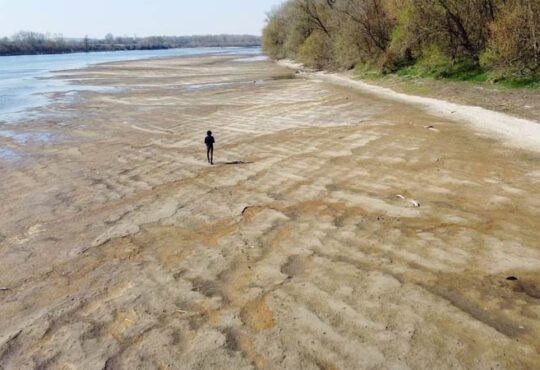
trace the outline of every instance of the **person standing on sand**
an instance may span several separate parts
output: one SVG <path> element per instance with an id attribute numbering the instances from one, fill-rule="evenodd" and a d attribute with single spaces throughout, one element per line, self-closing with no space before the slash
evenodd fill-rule
<path id="1" fill-rule="evenodd" d="M 213 148 L 215 141 L 214 136 L 213 138 L 212 133 L 211 131 L 207 131 L 207 135 L 205 139 L 205 143 L 207 147 L 207 157 L 208 161 L 212 166 L 213 164 L 213 152 L 214 148 Z"/>

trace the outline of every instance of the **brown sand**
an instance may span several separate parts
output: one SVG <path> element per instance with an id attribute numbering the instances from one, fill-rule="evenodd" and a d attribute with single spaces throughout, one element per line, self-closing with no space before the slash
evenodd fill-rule
<path id="1" fill-rule="evenodd" d="M 0 140 L 0 145 L 21 156 L 0 159 L 0 216 L 0 369 L 124 369 L 147 368 L 217 369 L 540 369 L 540 154 L 512 148 L 468 126 L 432 116 L 411 105 L 382 99 L 341 86 L 293 77 L 295 72 L 268 62 L 236 62 L 237 57 L 213 56 L 115 63 L 66 74 L 69 78 L 107 86 L 125 87 L 124 91 L 83 93 L 76 102 L 61 101 L 47 108 L 51 117 L 15 126 L 20 133 L 50 132 L 58 136 L 52 142 Z M 216 166 L 206 164 L 203 140 L 207 128 L 216 132 Z"/>

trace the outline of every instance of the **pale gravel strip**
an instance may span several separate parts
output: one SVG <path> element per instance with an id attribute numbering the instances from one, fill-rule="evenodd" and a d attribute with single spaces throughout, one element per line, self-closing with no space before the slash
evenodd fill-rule
<path id="1" fill-rule="evenodd" d="M 306 71 L 301 64 L 288 60 L 279 60 L 278 64 L 291 69 L 302 70 L 303 75 L 311 79 L 332 83 L 357 89 L 390 100 L 412 104 L 419 106 L 429 113 L 437 116 L 455 121 L 470 123 L 477 129 L 487 133 L 494 134 L 508 145 L 522 149 L 540 152 L 540 122 L 519 118 L 503 113 L 497 112 L 476 106 L 471 106 L 453 103 L 443 100 L 400 93 L 388 88 L 372 85 L 365 82 L 353 79 L 343 74 L 322 72 Z"/>

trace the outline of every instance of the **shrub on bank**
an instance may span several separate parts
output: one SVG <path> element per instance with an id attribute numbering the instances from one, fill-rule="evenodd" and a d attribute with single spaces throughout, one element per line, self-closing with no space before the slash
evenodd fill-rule
<path id="1" fill-rule="evenodd" d="M 296 58 L 313 68 L 324 69 L 351 69 L 355 66 L 376 66 L 380 74 L 395 73 L 405 75 L 473 81 L 514 81 L 514 85 L 535 85 L 540 72 L 540 0 L 436 0 L 428 2 L 420 0 L 290 0 L 268 16 L 268 22 L 263 34 L 263 49 L 273 58 Z"/>

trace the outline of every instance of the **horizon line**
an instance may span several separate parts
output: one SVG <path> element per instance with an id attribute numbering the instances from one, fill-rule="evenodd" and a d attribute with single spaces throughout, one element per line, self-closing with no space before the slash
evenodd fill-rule
<path id="1" fill-rule="evenodd" d="M 47 37 L 55 38 L 53 37 L 68 39 L 84 39 L 87 37 L 90 39 L 104 39 L 110 34 L 114 37 L 137 38 L 160 37 L 191 37 L 214 36 L 243 36 L 256 37 L 261 38 L 263 34 L 237 33 L 213 33 L 185 34 L 155 34 L 142 36 L 135 34 L 130 35 L 128 34 L 119 34 L 115 35 L 111 33 L 106 33 L 102 36 L 92 36 L 88 35 L 80 36 L 66 36 L 62 33 L 44 32 L 29 30 L 20 30 L 15 32 L 10 35 L 0 35 L 0 39 L 5 38 L 11 38 L 21 33 L 33 33 Z"/>

